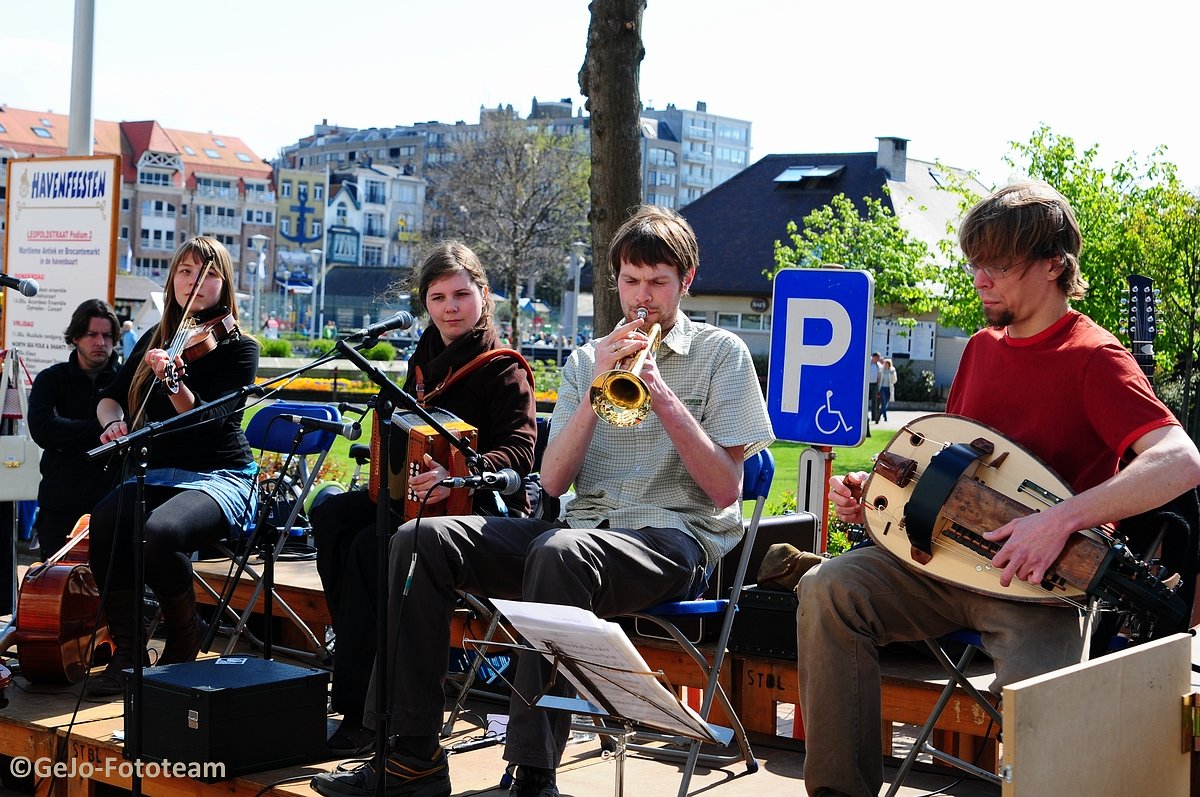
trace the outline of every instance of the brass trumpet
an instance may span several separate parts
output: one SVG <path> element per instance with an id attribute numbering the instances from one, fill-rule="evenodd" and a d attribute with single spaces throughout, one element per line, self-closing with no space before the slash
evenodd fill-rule
<path id="1" fill-rule="evenodd" d="M 648 345 L 634 356 L 631 364 L 625 364 L 630 358 L 598 376 L 590 385 L 590 399 L 594 411 L 601 420 L 618 427 L 632 427 L 642 422 L 651 413 L 652 399 L 647 386 L 639 375 L 647 357 L 656 352 L 661 340 L 661 326 L 655 323 L 648 332 Z M 637 317 L 643 319 L 648 315 L 644 308 L 638 308 Z"/>

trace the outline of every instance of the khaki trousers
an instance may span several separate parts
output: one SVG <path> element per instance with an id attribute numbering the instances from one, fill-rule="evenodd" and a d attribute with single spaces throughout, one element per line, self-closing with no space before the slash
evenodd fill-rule
<path id="1" fill-rule="evenodd" d="M 883 783 L 881 681 L 878 647 L 894 642 L 918 641 L 967 627 L 980 632 L 985 650 L 995 661 L 996 678 L 989 688 L 998 693 L 1002 686 L 1081 661 L 1083 648 L 1082 627 L 1079 610 L 1004 600 L 961 589 L 914 572 L 887 551 L 869 545 L 846 553 L 807 572 L 797 587 L 799 602 L 797 622 L 799 691 L 806 734 L 805 784 L 810 796 L 823 792 L 854 797 L 876 797 Z"/>

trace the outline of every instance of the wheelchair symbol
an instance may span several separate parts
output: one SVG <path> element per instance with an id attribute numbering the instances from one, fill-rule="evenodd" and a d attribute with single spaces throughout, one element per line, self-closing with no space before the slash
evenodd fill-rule
<path id="1" fill-rule="evenodd" d="M 854 428 L 847 424 L 841 411 L 833 408 L 831 402 L 833 395 L 833 390 L 826 390 L 826 404 L 817 410 L 814 421 L 817 429 L 823 434 L 829 435 L 842 430 L 849 432 Z M 825 423 L 832 423 L 832 428 L 826 428 L 822 421 L 823 415 L 828 416 Z"/>

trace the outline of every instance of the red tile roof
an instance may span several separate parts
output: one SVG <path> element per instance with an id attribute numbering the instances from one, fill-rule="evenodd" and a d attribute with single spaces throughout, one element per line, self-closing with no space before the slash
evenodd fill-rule
<path id="1" fill-rule="evenodd" d="M 261 180 L 270 180 L 271 167 L 260 158 L 239 138 L 233 136 L 163 128 L 156 120 L 121 122 L 93 120 L 94 150 L 95 154 L 120 154 L 123 159 L 123 179 L 128 182 L 136 181 L 136 166 L 143 153 L 149 151 L 179 155 L 184 165 L 186 182 L 193 185 L 195 173 Z M 49 156 L 64 155 L 67 149 L 69 120 L 67 115 L 21 109 L 0 105 L 0 145 L 11 147 L 20 153 Z M 35 133 L 34 128 L 43 129 L 46 135 Z M 207 151 L 213 151 L 218 157 L 208 156 Z"/>

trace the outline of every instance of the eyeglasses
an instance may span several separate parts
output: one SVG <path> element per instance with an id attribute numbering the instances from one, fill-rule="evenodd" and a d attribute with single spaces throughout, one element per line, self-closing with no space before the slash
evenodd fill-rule
<path id="1" fill-rule="evenodd" d="M 978 272 L 983 272 L 989 280 L 994 280 L 998 278 L 1004 278 L 1009 272 L 1014 270 L 1018 266 L 1001 267 L 984 267 L 970 262 L 962 263 L 962 268 L 973 279 Z"/>

